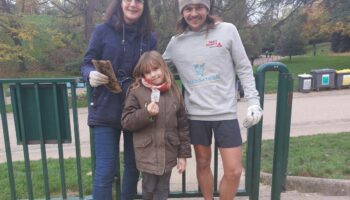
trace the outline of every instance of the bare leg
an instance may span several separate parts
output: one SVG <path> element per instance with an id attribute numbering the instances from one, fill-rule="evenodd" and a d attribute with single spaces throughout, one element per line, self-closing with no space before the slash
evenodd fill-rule
<path id="1" fill-rule="evenodd" d="M 210 167 L 211 159 L 211 150 L 210 146 L 198 145 L 194 145 L 195 152 L 196 158 L 197 179 L 198 179 L 199 186 L 205 200 L 212 200 L 213 196 L 213 175 Z"/>
<path id="2" fill-rule="evenodd" d="M 220 153 L 222 158 L 224 171 L 224 174 L 220 182 L 219 190 L 220 196 L 220 200 L 233 200 L 236 194 L 239 184 L 242 171 L 242 166 L 241 161 L 242 155 L 242 148 L 240 145 L 239 147 L 231 148 L 220 148 Z"/>

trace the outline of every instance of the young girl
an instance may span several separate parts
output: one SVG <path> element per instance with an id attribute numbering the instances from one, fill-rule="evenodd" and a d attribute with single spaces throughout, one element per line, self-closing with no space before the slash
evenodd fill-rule
<path id="1" fill-rule="evenodd" d="M 123 128 L 133 132 L 133 137 L 136 165 L 138 170 L 142 172 L 142 187 L 143 199 L 167 199 L 169 191 L 169 185 L 172 168 L 176 165 L 179 173 L 184 172 L 186 165 L 186 158 L 191 157 L 191 153 L 190 140 L 187 119 L 181 95 L 172 75 L 162 57 L 157 51 L 150 51 L 143 54 L 137 64 L 133 74 L 135 80 L 128 91 L 122 116 L 122 124 Z"/>

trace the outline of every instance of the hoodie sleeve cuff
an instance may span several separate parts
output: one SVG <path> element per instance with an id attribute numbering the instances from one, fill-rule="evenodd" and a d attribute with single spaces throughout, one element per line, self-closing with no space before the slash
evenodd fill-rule
<path id="1" fill-rule="evenodd" d="M 248 104 L 249 106 L 256 105 L 260 106 L 261 108 L 259 99 L 257 99 L 253 98 L 255 99 L 248 99 Z"/>

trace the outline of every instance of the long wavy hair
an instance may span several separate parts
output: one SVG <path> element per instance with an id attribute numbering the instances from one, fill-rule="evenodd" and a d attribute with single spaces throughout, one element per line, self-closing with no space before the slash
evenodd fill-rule
<path id="1" fill-rule="evenodd" d="M 107 22 L 114 16 L 116 16 L 116 20 L 115 27 L 116 31 L 118 31 L 122 29 L 122 25 L 124 22 L 124 14 L 122 8 L 122 1 L 124 0 L 112 0 L 111 2 L 106 9 L 103 19 L 103 20 Z M 148 0 L 144 0 L 143 7 L 143 12 L 139 19 L 137 23 L 138 24 L 139 32 L 141 35 L 146 36 L 150 34 L 153 30 L 153 25 L 150 13 L 150 9 L 149 7 Z"/>
<path id="2" fill-rule="evenodd" d="M 178 98 L 182 105 L 182 97 L 178 87 L 173 76 L 173 75 L 170 70 L 166 63 L 162 57 L 162 55 L 156 51 L 152 50 L 154 51 L 150 51 L 143 53 L 135 67 L 133 74 L 134 80 L 133 84 L 130 87 L 130 89 L 135 89 L 141 86 L 142 84 L 142 78 L 144 78 L 144 74 L 152 69 L 156 67 L 160 68 L 160 69 L 164 75 L 165 82 L 169 83 L 170 88 L 170 92 L 174 92 L 176 97 Z"/>
<path id="3" fill-rule="evenodd" d="M 206 28 L 207 34 L 210 29 L 214 28 L 216 22 L 221 22 L 222 20 L 221 18 L 215 15 L 208 14 L 206 18 L 205 22 L 207 26 Z M 186 31 L 189 27 L 188 23 L 185 21 L 184 17 L 181 12 L 181 16 L 176 23 L 176 33 L 179 35 Z"/>

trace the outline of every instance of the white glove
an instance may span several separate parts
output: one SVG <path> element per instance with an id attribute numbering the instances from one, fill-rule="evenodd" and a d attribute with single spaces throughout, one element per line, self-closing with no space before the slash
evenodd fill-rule
<path id="1" fill-rule="evenodd" d="M 103 84 L 107 84 L 109 82 L 109 78 L 105 75 L 97 71 L 91 71 L 89 74 L 89 80 L 90 84 L 92 87 L 96 87 Z"/>
<path id="2" fill-rule="evenodd" d="M 253 106 L 249 106 L 247 110 L 247 114 L 245 119 L 243 123 L 243 125 L 245 128 L 249 128 L 255 125 L 260 121 L 263 114 L 263 112 L 260 106 L 258 105 L 251 105 Z"/>

